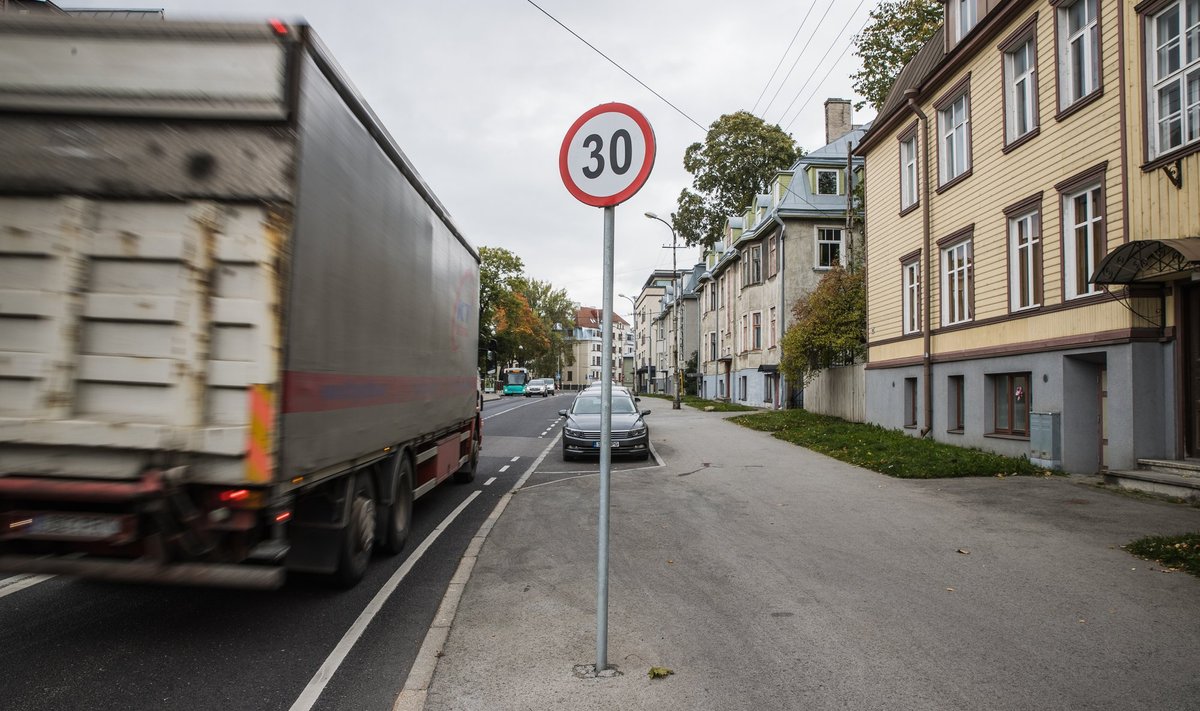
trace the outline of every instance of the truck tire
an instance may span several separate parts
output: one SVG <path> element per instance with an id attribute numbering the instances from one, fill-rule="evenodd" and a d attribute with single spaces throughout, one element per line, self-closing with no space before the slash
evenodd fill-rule
<path id="1" fill-rule="evenodd" d="M 376 519 L 375 509 L 377 500 L 373 480 L 368 471 L 360 471 L 354 475 L 349 494 L 350 498 L 349 517 L 342 532 L 341 549 L 337 568 L 333 576 L 338 585 L 347 588 L 353 587 L 362 579 L 366 572 L 374 546 Z"/>
<path id="2" fill-rule="evenodd" d="M 388 555 L 395 555 L 401 552 L 405 545 L 411 529 L 413 501 L 413 473 L 412 462 L 406 454 L 400 452 L 395 479 L 396 488 L 393 503 L 388 507 L 382 537 L 381 551 Z"/>
<path id="3" fill-rule="evenodd" d="M 454 473 L 454 482 L 461 484 L 465 484 L 473 481 L 477 470 L 479 454 L 479 443 L 478 439 L 472 439 L 472 452 L 469 461 Z"/>

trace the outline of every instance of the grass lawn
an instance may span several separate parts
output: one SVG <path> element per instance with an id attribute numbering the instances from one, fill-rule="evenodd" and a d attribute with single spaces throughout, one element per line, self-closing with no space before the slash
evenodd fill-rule
<path id="1" fill-rule="evenodd" d="M 974 449 L 968 449 L 926 439 L 922 439 L 874 425 L 851 423 L 838 418 L 815 414 L 804 410 L 780 410 L 733 417 L 731 421 L 750 428 L 771 433 L 775 437 L 813 450 L 855 465 L 900 478 L 937 478 L 970 476 L 1045 475 L 1047 471 L 1033 465 L 1026 459 L 1009 457 Z"/>
<path id="2" fill-rule="evenodd" d="M 1200 532 L 1174 536 L 1154 536 L 1142 538 L 1123 546 L 1126 551 L 1140 558 L 1155 561 L 1170 569 L 1182 570 L 1200 577 Z"/>
<path id="3" fill-rule="evenodd" d="M 712 407 L 714 412 L 753 412 L 758 410 L 755 408 L 727 402 L 704 399 L 696 396 L 684 395 L 682 398 L 682 403 L 697 409 L 703 410 L 708 407 Z M 671 401 L 674 399 L 671 395 L 643 393 L 639 397 L 647 397 Z"/>

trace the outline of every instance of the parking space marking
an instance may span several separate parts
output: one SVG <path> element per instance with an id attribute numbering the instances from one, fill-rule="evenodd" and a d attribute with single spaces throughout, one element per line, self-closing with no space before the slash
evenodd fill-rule
<path id="1" fill-rule="evenodd" d="M 491 477 L 482 485 L 487 486 L 488 486 L 492 484 L 495 480 L 496 482 L 496 477 Z"/>

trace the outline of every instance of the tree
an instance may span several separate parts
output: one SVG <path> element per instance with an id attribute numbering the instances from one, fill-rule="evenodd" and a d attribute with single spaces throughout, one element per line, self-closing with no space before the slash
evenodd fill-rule
<path id="1" fill-rule="evenodd" d="M 862 272 L 852 273 L 836 267 L 823 277 L 814 291 L 800 298 L 793 310 L 795 321 L 782 338 L 781 370 L 792 383 L 807 384 L 823 369 L 853 363 L 865 355 L 865 333 L 866 317 L 865 284 Z"/>
<path id="2" fill-rule="evenodd" d="M 940 27 L 943 19 L 943 2 L 939 0 L 885 0 L 870 12 L 868 24 L 852 40 L 856 47 L 856 55 L 862 60 L 862 69 L 851 76 L 853 89 L 866 100 L 855 103 L 856 109 L 861 109 L 868 103 L 877 110 L 881 108 L 901 70 Z"/>
<path id="3" fill-rule="evenodd" d="M 556 375 L 561 366 L 574 364 L 574 355 L 572 351 L 566 348 L 565 342 L 573 327 L 576 304 L 572 302 L 564 289 L 555 289 L 551 283 L 534 280 L 529 280 L 524 286 L 523 291 L 533 312 L 537 315 L 547 336 L 547 348 L 533 357 L 530 364 L 539 375 Z"/>
<path id="4" fill-rule="evenodd" d="M 688 147 L 684 156 L 684 166 L 693 176 L 693 191 L 685 188 L 679 196 L 676 210 L 672 215 L 672 225 L 688 246 L 701 245 L 707 248 L 720 241 L 726 218 L 742 213 L 756 195 L 766 192 L 776 173 L 791 166 L 802 154 L 790 136 L 777 125 L 769 125 L 746 110 L 722 116 L 711 125 L 703 143 L 697 142 Z"/>

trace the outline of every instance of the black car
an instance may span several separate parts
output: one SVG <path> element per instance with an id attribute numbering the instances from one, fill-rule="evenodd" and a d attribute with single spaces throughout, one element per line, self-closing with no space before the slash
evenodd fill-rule
<path id="1" fill-rule="evenodd" d="M 601 394 L 599 390 L 589 390 L 579 393 L 569 410 L 561 410 L 559 414 L 567 417 L 563 431 L 563 458 L 568 461 L 578 456 L 599 455 L 601 432 Z M 613 454 L 627 454 L 644 460 L 650 457 L 648 428 L 643 418 L 650 410 L 638 410 L 635 398 L 614 389 L 612 394 L 611 425 L 611 450 Z"/>

